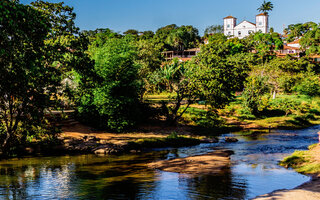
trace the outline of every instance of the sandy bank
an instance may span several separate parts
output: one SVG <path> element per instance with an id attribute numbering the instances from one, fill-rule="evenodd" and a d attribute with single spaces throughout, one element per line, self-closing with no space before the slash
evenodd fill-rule
<path id="1" fill-rule="evenodd" d="M 315 177 L 310 181 L 294 189 L 290 190 L 280 190 L 267 194 L 259 196 L 254 200 L 320 200 L 320 177 Z"/>
<path id="2" fill-rule="evenodd" d="M 221 173 L 230 166 L 230 156 L 232 152 L 224 150 L 218 150 L 205 155 L 203 155 L 184 158 L 180 158 L 171 160 L 159 161 L 148 164 L 148 167 L 155 169 L 159 169 L 164 171 L 181 173 L 194 175 L 201 174 L 216 174 Z"/>

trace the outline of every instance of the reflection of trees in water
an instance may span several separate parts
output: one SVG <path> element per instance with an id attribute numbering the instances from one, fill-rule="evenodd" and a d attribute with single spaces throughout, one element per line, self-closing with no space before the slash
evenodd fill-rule
<path id="1" fill-rule="evenodd" d="M 181 184 L 186 184 L 188 188 L 189 198 L 194 199 L 245 199 L 246 195 L 246 187 L 245 183 L 241 184 L 234 181 L 230 169 L 228 169 L 225 173 L 217 175 L 209 175 L 199 176 L 191 178 L 184 178 L 181 180 Z"/>
<path id="2" fill-rule="evenodd" d="M 30 165 L 10 166 L 0 165 L 0 174 L 1 178 L 0 185 L 0 197 L 8 199 L 22 199 L 40 197 L 50 193 L 52 198 L 64 198 L 68 196 L 72 196 L 72 191 L 68 191 L 68 186 L 71 178 L 70 167 L 66 165 L 57 167 L 56 166 L 40 165 Z"/>
<path id="3" fill-rule="evenodd" d="M 112 199 L 116 198 L 125 199 L 131 199 L 136 198 L 142 191 L 147 193 L 153 190 L 152 183 L 155 179 L 155 171 L 147 168 L 146 163 L 159 159 L 165 159 L 168 151 L 163 152 L 155 152 L 139 155 L 134 155 L 102 157 L 97 157 L 93 155 L 54 157 L 35 158 L 16 160 L 9 160 L 0 162 L 0 199 L 7 199 L 46 198 L 55 199 L 76 198 L 93 199 L 97 198 L 104 199 Z"/>
<path id="4" fill-rule="evenodd" d="M 167 150 L 162 152 L 152 152 L 147 154 L 123 156 L 112 160 L 112 162 L 95 164 L 88 166 L 84 166 L 77 168 L 75 175 L 77 178 L 77 189 L 80 195 L 88 199 L 136 199 L 140 197 L 142 192 L 144 194 L 151 193 L 154 189 L 154 182 L 156 178 L 155 171 L 146 167 L 146 164 L 160 158 L 164 159 L 168 152 Z"/>

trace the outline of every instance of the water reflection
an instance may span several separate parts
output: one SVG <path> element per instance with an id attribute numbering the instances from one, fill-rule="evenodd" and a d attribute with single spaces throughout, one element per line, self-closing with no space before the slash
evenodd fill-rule
<path id="1" fill-rule="evenodd" d="M 94 155 L 47 157 L 15 159 L 0 161 L 0 199 L 247 199 L 282 188 L 292 188 L 308 180 L 309 178 L 278 166 L 278 161 L 296 149 L 306 149 L 308 145 L 317 141 L 316 133 L 320 126 L 308 129 L 293 131 L 277 131 L 269 133 L 256 133 L 252 135 L 244 133 L 232 134 L 227 134 L 221 137 L 229 136 L 237 137 L 240 142 L 231 144 L 222 142 L 218 144 L 204 144 L 194 147 L 159 150 L 143 154 L 133 154 L 121 156 L 98 157 Z M 236 154 L 232 156 L 232 166 L 223 173 L 214 176 L 210 175 L 192 177 L 187 175 L 160 171 L 147 168 L 146 163 L 160 160 L 204 154 L 218 147 L 222 147 L 233 150 Z"/>

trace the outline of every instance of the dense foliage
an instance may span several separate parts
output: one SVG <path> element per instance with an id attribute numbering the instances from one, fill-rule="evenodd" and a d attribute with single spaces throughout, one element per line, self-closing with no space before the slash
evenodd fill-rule
<path id="1" fill-rule="evenodd" d="M 117 132 L 122 132 L 135 127 L 141 120 L 151 116 L 158 119 L 165 119 L 171 123 L 180 123 L 185 115 L 198 115 L 191 117 L 197 125 L 211 127 L 220 125 L 219 112 L 227 106 L 237 101 L 239 113 L 252 117 L 259 117 L 269 115 L 271 111 L 284 116 L 301 114 L 300 121 L 311 118 L 316 111 L 309 106 L 300 105 L 297 100 L 290 98 L 277 99 L 281 95 L 302 95 L 307 98 L 315 98 L 320 95 L 319 72 L 319 64 L 311 59 L 320 54 L 320 39 L 319 25 L 312 22 L 290 25 L 284 30 L 286 35 L 282 36 L 272 30 L 268 33 L 257 32 L 243 39 L 229 38 L 223 35 L 222 26 L 209 26 L 205 32 L 205 37 L 201 38 L 198 29 L 189 25 L 178 26 L 173 24 L 162 27 L 155 32 L 130 29 L 122 34 L 106 28 L 94 30 L 85 30 L 80 33 L 74 21 L 76 16 L 72 8 L 61 3 L 52 3 L 37 1 L 28 6 L 12 0 L 2 0 L 0 4 L 0 142 L 2 152 L 24 141 L 36 138 L 39 133 L 44 134 L 51 131 L 48 116 L 51 111 L 68 107 L 76 110 L 79 120 L 97 127 Z M 284 44 L 299 39 L 303 53 L 279 58 L 276 51 L 282 50 Z M 187 62 L 178 59 L 164 58 L 164 51 L 176 51 L 180 53 L 193 48 L 200 48 L 199 53 Z M 162 101 L 153 104 L 148 101 L 148 95 L 157 95 L 161 92 L 166 97 Z M 264 2 L 259 9 L 266 14 L 273 9 L 272 2 Z M 202 39 L 207 39 L 207 44 L 203 44 Z M 191 106 L 199 106 L 198 110 Z M 237 99 L 235 94 L 241 94 Z"/>
<path id="2" fill-rule="evenodd" d="M 92 123 L 97 126 L 119 132 L 131 127 L 139 120 L 139 100 L 141 89 L 141 84 L 138 80 L 138 74 L 139 66 L 135 62 L 137 57 L 136 48 L 131 44 L 130 37 L 126 37 L 122 39 L 112 38 L 105 41 L 103 45 L 98 45 L 94 43 L 89 47 L 88 53 L 95 62 L 94 70 L 94 75 L 95 77 L 90 84 L 92 87 L 84 94 L 83 91 L 79 91 L 79 96 L 77 100 L 78 111 L 81 118 L 83 118 L 87 121 Z M 82 87 L 86 87 L 87 82 L 79 82 Z"/>

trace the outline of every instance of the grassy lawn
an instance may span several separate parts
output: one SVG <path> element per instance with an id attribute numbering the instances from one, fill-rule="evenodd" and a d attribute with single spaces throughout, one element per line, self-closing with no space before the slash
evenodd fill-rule
<path id="1" fill-rule="evenodd" d="M 245 111 L 242 105 L 242 96 L 238 97 L 225 108 L 217 111 L 219 116 L 207 115 L 207 109 L 204 105 L 196 104 L 191 105 L 185 113 L 179 123 L 195 126 L 212 126 L 224 124 L 226 126 L 233 125 L 240 126 L 245 129 L 264 128 L 282 128 L 291 129 L 308 127 L 315 124 L 320 124 L 320 97 L 311 97 L 304 95 L 279 95 L 274 99 L 269 99 L 268 104 L 261 113 L 261 116 L 255 116 Z M 161 93 L 163 94 L 147 95 L 145 97 L 145 102 L 154 103 L 168 102 L 172 94 L 168 93 Z M 181 106 L 180 112 L 185 107 Z"/>

